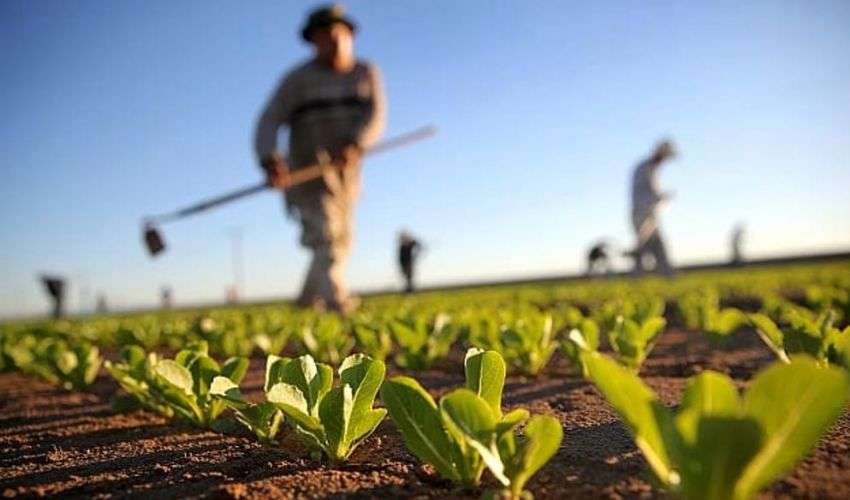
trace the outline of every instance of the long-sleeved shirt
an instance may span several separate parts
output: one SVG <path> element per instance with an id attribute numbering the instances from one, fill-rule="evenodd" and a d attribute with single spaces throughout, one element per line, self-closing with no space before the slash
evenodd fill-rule
<path id="1" fill-rule="evenodd" d="M 348 73 L 338 73 L 314 60 L 298 66 L 284 77 L 268 101 L 257 124 L 255 139 L 255 151 L 260 161 L 278 152 L 278 130 L 285 125 L 289 127 L 289 142 L 288 161 L 290 169 L 297 170 L 317 163 L 319 151 L 323 150 L 329 153 L 346 144 L 355 144 L 365 150 L 376 142 L 384 128 L 385 100 L 381 78 L 378 69 L 371 63 L 358 61 Z M 320 186 L 322 181 L 318 180 L 296 188 L 302 191 Z"/>
<path id="2" fill-rule="evenodd" d="M 632 186 L 632 220 L 636 231 L 641 232 L 648 231 L 645 227 L 648 222 L 654 226 L 655 222 L 654 219 L 657 207 L 664 198 L 658 186 L 657 171 L 659 163 L 650 159 L 641 162 L 636 168 L 633 175 Z"/>

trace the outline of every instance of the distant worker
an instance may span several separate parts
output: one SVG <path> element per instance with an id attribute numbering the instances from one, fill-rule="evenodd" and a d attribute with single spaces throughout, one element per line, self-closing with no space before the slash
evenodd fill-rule
<path id="1" fill-rule="evenodd" d="M 628 254 L 634 258 L 634 271 L 639 274 L 644 271 L 644 258 L 648 253 L 654 260 L 655 271 L 662 273 L 669 276 L 673 273 L 659 227 L 657 210 L 660 204 L 672 199 L 672 193 L 663 192 L 659 190 L 657 177 L 660 166 L 666 161 L 674 157 L 676 153 L 671 141 L 665 140 L 656 145 L 651 156 L 638 164 L 633 174 L 632 189 L 632 221 L 637 241 L 635 249 Z"/>
<path id="2" fill-rule="evenodd" d="M 167 286 L 162 286 L 160 292 L 161 304 L 161 308 L 165 310 L 170 310 L 173 306 L 173 293 L 171 287 Z"/>
<path id="3" fill-rule="evenodd" d="M 107 298 L 105 294 L 102 293 L 98 295 L 96 305 L 96 310 L 95 310 L 97 314 L 108 314 L 108 305 Z"/>
<path id="4" fill-rule="evenodd" d="M 53 307 L 52 314 L 53 318 L 61 318 L 64 314 L 64 301 L 66 286 L 64 278 L 48 275 L 42 275 L 40 278 L 45 289 L 52 302 Z"/>
<path id="5" fill-rule="evenodd" d="M 399 232 L 399 262 L 401 271 L 406 283 L 405 288 L 405 293 L 411 293 L 415 290 L 414 281 L 415 266 L 417 258 L 422 248 L 422 244 L 406 231 Z"/>
<path id="6" fill-rule="evenodd" d="M 587 257 L 587 268 L 586 273 L 589 277 L 594 274 L 609 274 L 611 271 L 611 267 L 608 243 L 601 241 L 595 244 L 589 251 Z"/>
<path id="7" fill-rule="evenodd" d="M 302 307 L 325 308 L 347 315 L 357 304 L 350 296 L 344 280 L 345 267 L 352 241 L 352 219 L 360 188 L 361 154 L 376 142 L 384 128 L 385 100 L 379 71 L 373 64 L 354 58 L 353 43 L 356 26 L 339 5 L 319 8 L 310 14 L 301 32 L 302 39 L 313 45 L 314 57 L 296 67 L 285 75 L 262 111 L 255 134 L 255 150 L 270 185 L 281 190 L 288 188 L 291 172 L 328 161 L 337 168 L 322 178 L 292 187 L 285 192 L 286 211 L 302 224 L 301 244 L 312 250 L 313 257 L 297 302 Z M 289 127 L 289 149 L 287 158 L 278 151 L 277 138 L 281 126 Z"/>
<path id="8" fill-rule="evenodd" d="M 731 261 L 733 265 L 738 265 L 743 262 L 742 247 L 745 231 L 745 227 L 743 223 L 737 223 L 733 229 L 730 240 L 731 246 Z"/>

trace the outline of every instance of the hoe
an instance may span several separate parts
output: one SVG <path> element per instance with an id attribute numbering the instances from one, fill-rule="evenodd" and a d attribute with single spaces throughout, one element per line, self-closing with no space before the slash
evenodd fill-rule
<path id="1" fill-rule="evenodd" d="M 166 247 L 165 242 L 157 226 L 162 223 L 182 219 L 266 190 L 271 188 L 264 182 L 246 187 L 208 199 L 184 208 L 171 212 L 154 216 L 148 216 L 143 219 L 143 241 L 150 255 L 154 257 L 163 251 Z M 382 141 L 367 151 L 365 155 L 371 155 L 406 145 L 432 136 L 436 131 L 435 126 L 425 126 L 407 133 Z M 326 161 L 321 161 L 320 164 L 292 171 L 290 175 L 291 181 L 287 188 L 322 177 L 327 169 L 335 168 Z"/>

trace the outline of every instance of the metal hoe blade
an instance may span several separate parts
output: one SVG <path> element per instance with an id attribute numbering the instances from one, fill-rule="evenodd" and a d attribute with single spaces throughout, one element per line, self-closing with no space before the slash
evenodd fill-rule
<path id="1" fill-rule="evenodd" d="M 165 243 L 158 230 L 153 226 L 147 223 L 144 227 L 143 240 L 148 251 L 151 257 L 154 257 L 163 251 L 166 247 Z"/>

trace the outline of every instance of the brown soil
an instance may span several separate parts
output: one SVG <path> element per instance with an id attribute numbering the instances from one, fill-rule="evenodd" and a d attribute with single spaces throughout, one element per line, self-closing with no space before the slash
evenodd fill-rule
<path id="1" fill-rule="evenodd" d="M 362 497 L 475 498 L 484 490 L 458 490 L 407 453 L 391 422 L 384 422 L 345 466 L 331 467 L 310 460 L 289 432 L 280 446 L 266 448 L 239 427 L 225 434 L 197 430 L 142 411 L 119 415 L 109 404 L 117 386 L 103 375 L 88 393 L 70 393 L 18 374 L 1 374 L 0 379 L 0 489 L 5 497 L 27 496 L 98 497 L 123 496 L 159 497 L 320 498 Z M 653 484 L 647 466 L 623 427 L 592 385 L 570 375 L 563 359 L 555 358 L 546 373 L 536 378 L 508 377 L 503 401 L 507 407 L 525 406 L 533 412 L 553 414 L 562 421 L 566 435 L 557 456 L 534 477 L 529 486 L 538 499 L 583 498 L 659 497 L 665 494 Z M 735 334 L 725 345 L 713 345 L 702 336 L 674 329 L 665 333 L 641 373 L 667 404 L 677 404 L 686 378 L 707 368 L 724 372 L 743 384 L 761 367 L 772 361 L 771 355 L 752 332 Z M 850 414 L 846 414 L 815 451 L 790 474 L 764 494 L 771 498 L 850 498 Z M 415 376 L 437 396 L 460 384 L 463 378 L 458 358 Z M 263 359 L 254 359 L 242 388 L 252 398 L 262 397 Z M 482 488 L 494 485 L 488 478 Z"/>

